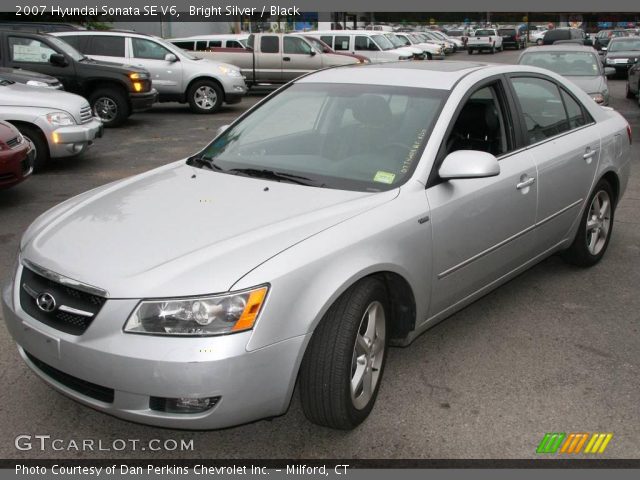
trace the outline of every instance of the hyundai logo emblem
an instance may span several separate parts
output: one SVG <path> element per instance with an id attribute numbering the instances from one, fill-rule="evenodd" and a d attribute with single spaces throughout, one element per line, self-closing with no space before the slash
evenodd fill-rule
<path id="1" fill-rule="evenodd" d="M 54 297 L 49 293 L 46 292 L 39 295 L 36 299 L 36 303 L 39 309 L 43 311 L 48 313 L 54 311 L 56 307 L 56 302 Z"/>

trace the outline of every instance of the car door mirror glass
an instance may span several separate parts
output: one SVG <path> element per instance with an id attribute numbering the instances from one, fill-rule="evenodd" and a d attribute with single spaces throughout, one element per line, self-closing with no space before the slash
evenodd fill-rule
<path id="1" fill-rule="evenodd" d="M 50 55 L 49 59 L 49 63 L 56 66 L 60 66 L 63 67 L 67 65 L 67 61 L 64 55 L 59 53 L 55 53 Z"/>
<path id="2" fill-rule="evenodd" d="M 486 152 L 474 150 L 457 150 L 447 155 L 444 160 L 438 172 L 440 178 L 445 179 L 482 178 L 496 176 L 500 174 L 500 167 L 497 158 L 493 155 Z"/>
<path id="3" fill-rule="evenodd" d="M 165 61 L 172 63 L 176 62 L 178 59 L 176 55 L 171 53 L 167 53 L 164 58 Z"/>

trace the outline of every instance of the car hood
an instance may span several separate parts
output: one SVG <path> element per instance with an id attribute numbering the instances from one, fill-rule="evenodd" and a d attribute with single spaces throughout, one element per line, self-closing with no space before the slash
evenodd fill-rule
<path id="1" fill-rule="evenodd" d="M 86 59 L 77 63 L 78 68 L 84 69 L 88 71 L 114 71 L 126 75 L 129 73 L 150 73 L 144 68 L 130 64 L 100 60 L 87 56 Z"/>
<path id="2" fill-rule="evenodd" d="M 47 83 L 53 85 L 59 83 L 57 79 L 51 76 L 27 70 L 0 67 L 0 78 L 4 78 L 21 83 L 25 83 L 30 80 L 35 80 Z"/>
<path id="3" fill-rule="evenodd" d="M 356 192 L 311 187 L 218 173 L 189 166 L 182 161 L 90 191 L 55 207 L 35 221 L 25 233 L 21 245 L 23 258 L 69 278 L 106 290 L 111 298 L 134 298 L 184 296 L 228 291 L 243 275 L 284 250 L 325 229 L 394 198 L 399 189 L 378 193 Z"/>
<path id="4" fill-rule="evenodd" d="M 640 58 L 640 51 L 636 50 L 631 50 L 627 51 L 621 50 L 622 51 L 617 51 L 611 52 L 613 51 L 608 50 L 605 59 L 610 58 Z"/>
<path id="5" fill-rule="evenodd" d="M 603 76 L 597 75 L 599 76 L 565 76 L 567 78 L 578 86 L 587 93 L 595 93 L 604 92 L 606 84 Z"/>
<path id="6" fill-rule="evenodd" d="M 7 106 L 36 107 L 61 110 L 75 114 L 84 106 L 88 105 L 86 100 L 78 95 L 44 87 L 36 87 L 18 83 L 8 85 L 0 86 L 0 105 Z"/>

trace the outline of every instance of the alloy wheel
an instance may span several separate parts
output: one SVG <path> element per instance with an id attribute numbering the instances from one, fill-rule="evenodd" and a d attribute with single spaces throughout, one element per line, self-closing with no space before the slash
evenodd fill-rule
<path id="1" fill-rule="evenodd" d="M 589 253 L 594 256 L 599 254 L 606 244 L 611 225 L 611 200 L 608 193 L 601 189 L 594 197 L 589 208 L 589 214 L 586 224 L 586 240 Z"/>
<path id="2" fill-rule="evenodd" d="M 211 86 L 203 85 L 196 90 L 194 94 L 194 100 L 198 107 L 204 110 L 209 110 L 215 107 L 217 100 L 217 95 L 215 91 Z"/>
<path id="3" fill-rule="evenodd" d="M 118 114 L 118 107 L 115 101 L 108 97 L 99 97 L 94 104 L 94 114 L 102 120 L 107 123 L 111 122 L 115 120 Z"/>
<path id="4" fill-rule="evenodd" d="M 384 309 L 380 301 L 374 301 L 366 309 L 359 326 L 353 352 L 351 370 L 351 383 L 350 387 L 352 404 L 356 409 L 360 410 L 366 407 L 370 401 L 376 389 L 380 376 L 380 372 L 385 353 L 386 341 L 386 322 Z"/>

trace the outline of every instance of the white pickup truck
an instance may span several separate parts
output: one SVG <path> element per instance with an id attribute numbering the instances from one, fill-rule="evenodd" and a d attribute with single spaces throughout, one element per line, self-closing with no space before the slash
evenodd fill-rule
<path id="1" fill-rule="evenodd" d="M 468 37 L 467 48 L 470 55 L 475 51 L 489 50 L 493 55 L 497 51 L 503 51 L 503 42 L 502 38 L 498 33 L 496 29 L 490 28 L 485 29 L 480 29 L 475 31 L 474 35 Z"/>

